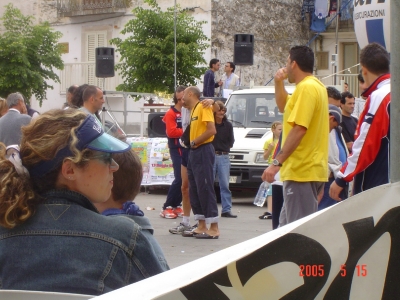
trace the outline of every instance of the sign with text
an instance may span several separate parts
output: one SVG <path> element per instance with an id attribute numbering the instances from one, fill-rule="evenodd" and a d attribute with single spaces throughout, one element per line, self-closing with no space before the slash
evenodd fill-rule
<path id="1" fill-rule="evenodd" d="M 128 141 L 131 145 L 134 152 L 139 156 L 143 169 L 143 174 L 142 185 L 170 185 L 174 179 L 174 175 L 172 161 L 170 157 L 168 145 L 166 138 L 149 138 L 139 137 L 137 138 L 129 138 Z"/>
<path id="2" fill-rule="evenodd" d="M 354 12 L 353 14 L 355 31 L 358 43 L 361 49 L 365 47 L 368 43 L 376 42 L 385 47 L 388 52 L 390 52 L 390 0 L 354 0 Z"/>
<path id="3" fill-rule="evenodd" d="M 132 299 L 132 295 L 139 299 L 181 300 L 186 299 L 324 299 L 396 299 L 400 297 L 400 286 L 397 281 L 400 269 L 400 182 L 378 187 L 352 197 L 336 205 L 260 236 L 142 281 L 95 298 L 97 300 Z M 220 239 L 225 238 L 222 229 Z"/>

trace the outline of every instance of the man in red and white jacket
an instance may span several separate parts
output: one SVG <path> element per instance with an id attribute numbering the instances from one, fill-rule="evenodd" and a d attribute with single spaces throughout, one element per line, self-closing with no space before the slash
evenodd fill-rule
<path id="1" fill-rule="evenodd" d="M 164 218 L 173 219 L 183 216 L 182 204 L 182 195 L 181 188 L 182 184 L 181 171 L 182 149 L 184 148 L 180 145 L 179 139 L 183 133 L 181 115 L 181 111 L 183 103 L 183 93 L 186 87 L 182 86 L 178 86 L 174 94 L 173 101 L 174 99 L 174 105 L 168 110 L 163 118 L 163 121 L 166 125 L 166 133 L 168 140 L 168 145 L 171 159 L 173 164 L 174 176 L 174 180 L 171 185 L 168 192 L 166 201 L 163 206 L 160 216 Z"/>
<path id="2" fill-rule="evenodd" d="M 356 194 L 383 184 L 389 183 L 389 160 L 390 138 L 390 76 L 389 72 L 390 60 L 388 52 L 380 45 L 376 43 L 372 43 L 363 48 L 360 55 L 360 63 L 362 67 L 362 75 L 366 83 L 369 87 L 363 92 L 363 96 L 368 97 L 363 111 L 360 116 L 355 135 L 355 139 L 352 150 L 352 155 L 348 157 L 347 161 L 342 168 L 335 181 L 331 185 L 329 194 L 331 198 L 340 201 L 339 194 L 345 185 L 346 182 L 350 182 L 354 177 L 353 193 Z"/>

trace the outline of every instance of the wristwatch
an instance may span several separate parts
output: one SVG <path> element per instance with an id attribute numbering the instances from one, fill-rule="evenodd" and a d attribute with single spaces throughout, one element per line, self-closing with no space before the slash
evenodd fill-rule
<path id="1" fill-rule="evenodd" d="M 281 168 L 282 164 L 276 159 L 273 159 L 272 164 L 275 166 L 280 166 Z"/>
<path id="2" fill-rule="evenodd" d="M 191 141 L 190 146 L 192 147 L 196 145 L 194 141 Z"/>

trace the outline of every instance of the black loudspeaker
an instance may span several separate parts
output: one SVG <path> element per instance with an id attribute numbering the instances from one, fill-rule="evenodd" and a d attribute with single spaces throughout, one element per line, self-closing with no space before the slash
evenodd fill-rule
<path id="1" fill-rule="evenodd" d="M 108 47 L 100 47 L 95 49 L 96 63 L 95 73 L 96 77 L 102 78 L 113 77 L 115 76 L 114 67 L 114 48 Z"/>
<path id="2" fill-rule="evenodd" d="M 237 65 L 253 65 L 253 59 L 254 39 L 254 35 L 248 34 L 235 34 L 234 39 L 234 63 Z"/>
<path id="3" fill-rule="evenodd" d="M 164 122 L 162 120 L 165 114 L 165 112 L 157 112 L 155 113 L 149 113 L 148 118 L 148 136 L 149 138 L 160 137 L 167 137 L 166 134 L 166 126 Z"/>

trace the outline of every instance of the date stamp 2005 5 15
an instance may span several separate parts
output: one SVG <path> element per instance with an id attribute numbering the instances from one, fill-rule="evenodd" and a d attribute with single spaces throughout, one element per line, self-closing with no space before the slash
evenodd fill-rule
<path id="1" fill-rule="evenodd" d="M 304 277 L 323 277 L 325 273 L 324 270 L 324 265 L 299 265 L 300 269 L 299 276 Z M 367 276 L 368 272 L 367 271 L 367 265 L 363 264 L 364 265 L 356 265 L 355 271 L 355 275 L 363 277 Z M 340 268 L 340 273 L 342 277 L 348 276 L 347 275 L 346 265 L 342 264 Z"/>

